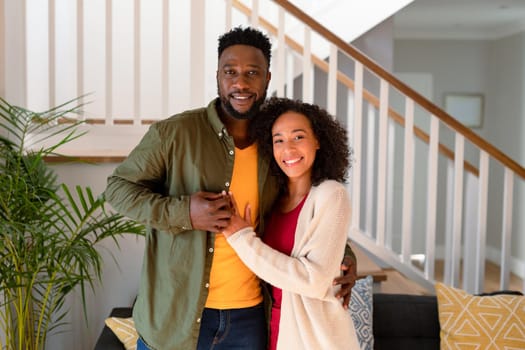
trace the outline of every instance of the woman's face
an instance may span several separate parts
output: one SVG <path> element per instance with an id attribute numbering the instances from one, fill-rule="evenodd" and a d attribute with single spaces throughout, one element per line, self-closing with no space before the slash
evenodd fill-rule
<path id="1" fill-rule="evenodd" d="M 291 180 L 306 178 L 311 179 L 311 173 L 316 154 L 316 150 L 319 149 L 319 143 L 312 129 L 310 121 L 302 114 L 290 111 L 283 114 L 277 118 L 272 127 L 273 155 L 278 165 L 287 176 Z"/>

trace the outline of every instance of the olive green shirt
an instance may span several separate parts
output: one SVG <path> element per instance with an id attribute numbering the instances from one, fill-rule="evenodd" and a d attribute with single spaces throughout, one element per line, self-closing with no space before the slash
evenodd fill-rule
<path id="1" fill-rule="evenodd" d="M 151 349 L 195 349 L 198 341 L 201 316 L 208 293 L 208 285 L 213 254 L 215 234 L 192 229 L 189 211 L 189 196 L 198 191 L 219 192 L 223 190 L 228 191 L 232 177 L 235 152 L 233 137 L 229 136 L 217 113 L 214 99 L 207 107 L 184 112 L 152 125 L 139 143 L 108 179 L 105 198 L 118 212 L 147 225 L 147 231 L 140 287 L 133 314 L 136 328 Z M 258 158 L 259 221 L 263 223 L 264 213 L 268 212 L 277 194 L 277 187 L 269 172 L 268 161 Z"/>

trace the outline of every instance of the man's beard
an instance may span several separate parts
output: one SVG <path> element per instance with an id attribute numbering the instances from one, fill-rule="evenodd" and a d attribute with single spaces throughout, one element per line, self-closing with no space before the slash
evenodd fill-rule
<path id="1" fill-rule="evenodd" d="M 236 111 L 229 101 L 228 97 L 220 94 L 219 92 L 221 103 L 225 111 L 231 116 L 236 119 L 246 120 L 251 119 L 256 116 L 260 109 L 261 105 L 265 102 L 266 98 L 266 93 L 263 94 L 261 98 L 255 101 L 248 111 L 243 113 Z"/>

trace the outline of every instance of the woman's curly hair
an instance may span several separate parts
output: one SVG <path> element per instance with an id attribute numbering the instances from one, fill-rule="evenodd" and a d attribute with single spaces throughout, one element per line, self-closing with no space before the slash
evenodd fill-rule
<path id="1" fill-rule="evenodd" d="M 272 160 L 270 166 L 273 175 L 277 176 L 281 192 L 287 190 L 287 176 L 281 170 L 273 157 L 272 127 L 279 116 L 287 112 L 294 112 L 302 114 L 309 120 L 315 136 L 319 143 L 320 147 L 317 151 L 312 171 L 312 184 L 317 185 L 325 180 L 330 179 L 346 183 L 350 166 L 352 152 L 348 143 L 347 132 L 336 119 L 325 110 L 316 105 L 305 103 L 301 101 L 284 98 L 271 97 L 264 105 L 252 124 L 252 133 L 258 144 L 258 150 L 262 156 Z"/>

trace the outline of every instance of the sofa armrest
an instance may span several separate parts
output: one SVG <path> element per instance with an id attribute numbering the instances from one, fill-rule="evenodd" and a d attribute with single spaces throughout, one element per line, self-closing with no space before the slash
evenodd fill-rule
<path id="1" fill-rule="evenodd" d="M 111 330 L 105 324 L 104 327 L 99 338 L 98 339 L 96 344 L 94 350 L 125 350 L 123 345 Z M 132 307 L 120 307 L 119 308 L 115 308 L 110 312 L 110 317 L 117 317 L 126 318 L 132 316 Z"/>
<path id="2" fill-rule="evenodd" d="M 376 293 L 373 297 L 373 328 L 375 349 L 396 349 L 439 350 L 440 346 L 440 327 L 438 313 L 438 306 L 436 296 L 409 295 L 401 294 L 388 294 Z"/>

